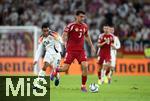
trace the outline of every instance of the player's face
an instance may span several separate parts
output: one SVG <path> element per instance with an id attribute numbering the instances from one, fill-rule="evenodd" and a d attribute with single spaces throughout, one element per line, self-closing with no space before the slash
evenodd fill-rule
<path id="1" fill-rule="evenodd" d="M 108 26 L 104 26 L 103 29 L 104 33 L 108 33 L 109 31 L 109 27 Z"/>
<path id="2" fill-rule="evenodd" d="M 78 14 L 80 15 L 76 16 L 77 21 L 79 22 L 83 22 L 85 19 L 85 15 L 83 14 Z"/>
<path id="3" fill-rule="evenodd" d="M 113 34 L 114 33 L 114 29 L 115 28 L 111 27 L 108 29 L 111 31 L 109 32 Z"/>
<path id="4" fill-rule="evenodd" d="M 47 36 L 49 32 L 49 28 L 44 28 L 42 29 L 44 36 Z"/>

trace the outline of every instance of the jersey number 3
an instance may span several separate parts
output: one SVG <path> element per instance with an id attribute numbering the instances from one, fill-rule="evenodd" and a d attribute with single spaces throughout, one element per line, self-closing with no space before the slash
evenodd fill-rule
<path id="1" fill-rule="evenodd" d="M 82 36 L 82 32 L 79 33 L 79 38 L 83 37 Z"/>

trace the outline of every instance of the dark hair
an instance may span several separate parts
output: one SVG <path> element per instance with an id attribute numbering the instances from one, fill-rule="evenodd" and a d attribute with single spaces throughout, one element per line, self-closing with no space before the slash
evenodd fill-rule
<path id="1" fill-rule="evenodd" d="M 45 28 L 49 28 L 49 23 L 43 23 L 42 28 L 42 29 Z"/>
<path id="2" fill-rule="evenodd" d="M 81 10 L 77 10 L 75 14 L 78 16 L 78 15 L 83 14 L 85 15 L 85 12 Z"/>
<path id="3" fill-rule="evenodd" d="M 111 27 L 114 27 L 114 25 L 112 24 L 108 25 Z"/>

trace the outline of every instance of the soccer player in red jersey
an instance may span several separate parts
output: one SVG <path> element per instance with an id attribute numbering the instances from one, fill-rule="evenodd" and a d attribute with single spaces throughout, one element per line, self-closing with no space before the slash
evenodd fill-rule
<path id="1" fill-rule="evenodd" d="M 81 89 L 83 92 L 87 92 L 86 86 L 87 76 L 87 67 L 88 65 L 86 59 L 87 61 L 87 57 L 84 49 L 84 39 L 86 39 L 86 40 L 90 46 L 93 54 L 94 52 L 95 54 L 95 49 L 92 43 L 90 36 L 88 34 L 88 28 L 87 24 L 86 24 L 83 22 L 85 18 L 85 12 L 83 11 L 78 10 L 77 12 L 76 10 L 75 21 L 69 24 L 65 27 L 64 32 L 62 36 L 64 43 L 65 43 L 66 51 L 64 65 L 62 68 L 57 68 L 55 73 L 54 71 L 53 74 L 50 76 L 54 76 L 57 72 L 64 72 L 68 71 L 69 68 L 71 64 L 76 58 L 79 63 L 80 65 L 81 63 L 82 71 L 82 82 Z"/>
<path id="2" fill-rule="evenodd" d="M 103 33 L 99 36 L 98 43 L 99 50 L 98 55 L 98 64 L 99 66 L 98 71 L 98 75 L 99 81 L 98 79 L 98 84 L 102 84 L 103 82 L 102 76 L 106 73 L 100 74 L 102 73 L 101 70 L 104 69 L 104 71 L 108 71 L 106 70 L 110 68 L 107 67 L 110 67 L 111 59 L 111 45 L 114 41 L 114 37 L 113 35 L 109 33 L 109 26 L 104 26 L 103 28 L 104 32 L 105 33 Z"/>

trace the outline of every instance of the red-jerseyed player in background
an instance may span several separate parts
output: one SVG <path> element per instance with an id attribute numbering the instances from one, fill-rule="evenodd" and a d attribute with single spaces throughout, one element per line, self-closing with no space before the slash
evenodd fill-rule
<path id="1" fill-rule="evenodd" d="M 77 12 L 76 10 L 75 21 L 69 24 L 65 27 L 64 32 L 62 36 L 64 43 L 65 43 L 66 51 L 64 65 L 62 68 L 57 68 L 55 72 L 53 72 L 51 76 L 55 76 L 57 72 L 64 72 L 68 71 L 69 68 L 71 64 L 76 58 L 79 63 L 80 65 L 81 63 L 82 71 L 82 82 L 81 89 L 83 92 L 87 92 L 86 86 L 87 76 L 87 70 L 88 72 L 87 68 L 88 64 L 87 63 L 87 58 L 86 53 L 84 49 L 84 37 L 90 46 L 93 54 L 94 52 L 95 54 L 95 49 L 92 43 L 90 36 L 88 34 L 88 28 L 87 24 L 86 24 L 83 22 L 85 18 L 85 12 L 83 11 L 78 10 Z"/>
<path id="2" fill-rule="evenodd" d="M 102 69 L 105 69 L 102 71 L 106 71 L 110 68 L 107 67 L 110 67 L 111 59 L 111 45 L 114 41 L 114 39 L 113 35 L 109 33 L 109 26 L 104 26 L 103 28 L 104 32 L 105 33 L 103 33 L 99 36 L 98 43 L 99 50 L 98 53 L 98 84 L 102 84 L 104 82 L 103 79 L 103 75 L 106 74 L 102 72 L 101 73 Z"/>

